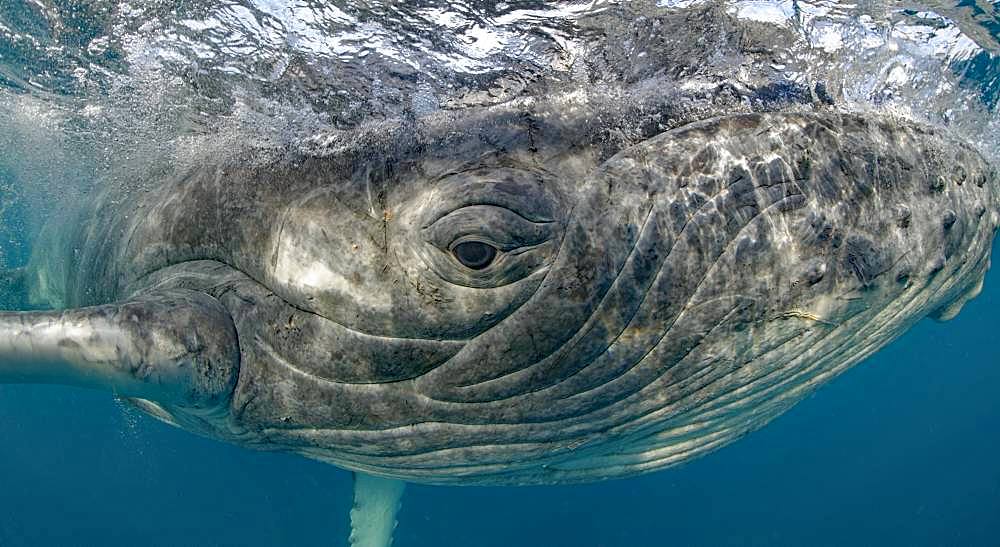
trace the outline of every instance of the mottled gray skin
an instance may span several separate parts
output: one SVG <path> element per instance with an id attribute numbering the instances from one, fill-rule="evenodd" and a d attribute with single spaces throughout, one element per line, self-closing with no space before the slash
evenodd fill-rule
<path id="1" fill-rule="evenodd" d="M 289 154 L 261 165 L 246 158 L 205 166 L 132 197 L 100 202 L 58 252 L 36 268 L 37 293 L 58 306 L 87 306 L 187 290 L 213 297 L 233 318 L 240 357 L 232 395 L 210 412 L 168 402 L 136 399 L 144 409 L 192 431 L 256 448 L 292 451 L 354 470 L 423 483 L 506 484 L 579 482 L 635 474 L 676 464 L 718 448 L 765 424 L 823 383 L 878 349 L 925 316 L 950 317 L 981 285 L 1000 218 L 1000 193 L 995 173 L 973 148 L 942 131 L 900 120 L 803 105 L 795 112 L 739 113 L 740 108 L 655 112 L 573 96 L 437 115 L 420 121 L 385 123 L 317 143 L 312 152 Z M 481 272 L 465 268 L 450 254 L 451 245 L 472 238 L 502 249 L 495 263 Z"/>

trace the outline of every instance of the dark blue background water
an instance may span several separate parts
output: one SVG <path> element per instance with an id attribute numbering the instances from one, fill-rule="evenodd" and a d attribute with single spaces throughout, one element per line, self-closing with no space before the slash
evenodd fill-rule
<path id="1" fill-rule="evenodd" d="M 411 486 L 405 495 L 396 546 L 558 546 L 817 545 L 1000 546 L 1000 278 L 993 272 L 982 295 L 949 324 L 922 322 L 899 340 L 818 392 L 768 427 L 716 453 L 687 465 L 636 478 L 583 486 L 515 488 L 451 488 Z M 293 456 L 252 452 L 193 436 L 126 409 L 106 394 L 58 387 L 0 386 L 0 545 L 205 546 L 344 545 L 352 486 L 348 472 Z"/>

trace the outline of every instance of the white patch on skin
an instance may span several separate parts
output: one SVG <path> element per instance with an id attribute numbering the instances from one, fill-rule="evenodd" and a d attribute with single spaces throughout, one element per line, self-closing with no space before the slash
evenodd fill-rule
<path id="1" fill-rule="evenodd" d="M 822 25 L 817 25 L 813 35 L 813 42 L 815 46 L 820 48 L 828 53 L 832 53 L 838 51 L 844 46 L 843 39 L 843 30 L 838 26 L 827 24 Z"/>
<path id="2" fill-rule="evenodd" d="M 359 291 L 358 284 L 350 280 L 345 274 L 350 272 L 350 266 L 343 268 L 337 268 L 329 261 L 339 259 L 333 256 L 320 256 L 315 246 L 306 243 L 314 234 L 322 232 L 322 228 L 311 221 L 307 221 L 291 229 L 280 230 L 276 236 L 272 248 L 276 249 L 275 260 L 269 269 L 270 278 L 278 285 L 286 287 L 296 294 L 307 296 L 335 295 L 345 300 L 363 301 L 365 306 L 378 311 L 389 311 L 393 305 L 387 293 L 381 293 L 377 291 Z"/>
<path id="3" fill-rule="evenodd" d="M 736 10 L 736 16 L 741 19 L 765 23 L 771 23 L 777 25 L 785 25 L 789 23 L 794 16 L 794 7 L 791 1 L 772 2 L 768 1 L 756 1 L 752 2 L 743 2 L 737 5 Z"/>

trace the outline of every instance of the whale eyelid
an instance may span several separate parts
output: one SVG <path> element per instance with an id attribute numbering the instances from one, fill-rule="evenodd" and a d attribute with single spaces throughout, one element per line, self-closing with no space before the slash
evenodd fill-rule
<path id="1" fill-rule="evenodd" d="M 525 246 L 534 246 L 551 238 L 554 231 L 553 222 L 540 223 L 531 221 L 506 207 L 483 206 L 470 206 L 456 209 L 421 230 L 426 241 L 438 248 L 450 253 L 454 247 L 464 241 L 473 240 L 488 244 L 504 254 Z"/>
<path id="2" fill-rule="evenodd" d="M 425 224 L 420 227 L 423 229 L 428 229 L 442 219 L 456 212 L 469 207 L 481 206 L 494 207 L 508 211 L 519 217 L 525 221 L 534 224 L 543 225 L 556 223 L 555 219 L 544 218 L 536 219 L 531 218 L 503 204 L 489 201 L 479 201 L 466 203 L 456 208 L 441 212 L 434 217 Z"/>

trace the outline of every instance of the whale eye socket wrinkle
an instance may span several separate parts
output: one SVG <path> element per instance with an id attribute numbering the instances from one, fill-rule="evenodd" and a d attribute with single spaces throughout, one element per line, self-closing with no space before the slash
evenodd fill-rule
<path id="1" fill-rule="evenodd" d="M 498 250 L 496 247 L 480 241 L 462 241 L 452 247 L 451 252 L 458 262 L 467 268 L 474 270 L 483 270 L 492 264 L 497 256 Z"/>

